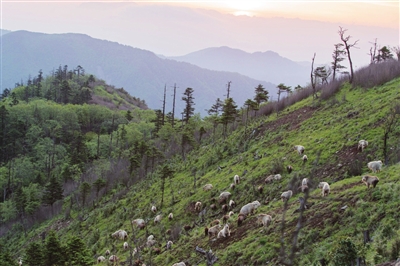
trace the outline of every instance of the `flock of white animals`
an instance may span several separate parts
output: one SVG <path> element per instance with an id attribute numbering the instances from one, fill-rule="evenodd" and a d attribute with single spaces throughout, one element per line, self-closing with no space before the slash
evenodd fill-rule
<path id="1" fill-rule="evenodd" d="M 231 234 L 228 222 L 234 213 L 231 211 L 220 219 L 216 219 L 210 223 L 210 227 L 205 227 L 205 236 L 208 236 L 210 239 L 216 236 L 217 239 L 230 237 Z M 262 204 L 258 201 L 254 201 L 244 205 L 240 210 L 237 220 L 237 225 L 241 226 L 244 220 L 256 210 Z M 228 191 L 224 191 L 219 196 L 218 202 L 221 206 L 222 213 L 226 213 L 235 207 L 236 203 L 230 198 L 232 194 Z M 273 222 L 272 216 L 264 213 L 257 214 L 257 224 L 266 228 Z M 361 180 L 368 188 L 376 186 L 379 181 L 378 176 L 364 175 Z M 368 168 L 374 173 L 379 172 L 382 167 L 382 161 L 372 161 L 367 164 Z M 162 250 L 153 247 L 157 243 L 152 234 L 148 238 L 145 246 L 149 248 L 152 247 L 154 253 L 159 254 Z M 111 234 L 112 237 L 124 241 L 128 240 L 128 235 L 126 231 L 121 229 Z M 320 182 L 318 186 L 321 190 L 323 198 L 330 194 L 330 185 L 326 182 Z M 309 158 L 304 154 L 305 148 L 301 145 L 295 145 L 294 148 L 302 158 L 304 164 Z M 144 219 L 136 219 L 131 222 L 139 229 L 144 229 L 146 224 Z M 108 249 L 104 255 L 108 257 L 108 261 L 114 263 L 118 263 L 119 259 L 116 255 L 112 255 Z M 282 201 L 287 201 L 294 195 L 292 190 L 282 192 L 281 197 Z M 309 185 L 309 180 L 304 178 L 299 189 L 302 192 L 307 192 Z M 240 184 L 240 179 L 239 175 L 235 175 L 229 188 L 233 189 Z M 283 177 L 279 174 L 269 176 L 265 179 L 265 183 L 270 183 Z M 362 152 L 368 145 L 367 140 L 360 140 L 358 144 L 358 150 Z M 194 207 L 195 211 L 201 212 L 202 207 L 202 201 L 197 201 Z M 202 187 L 205 192 L 213 189 L 213 184 L 207 184 Z M 162 220 L 162 215 L 155 215 L 154 222 L 156 224 Z M 107 261 L 106 257 L 100 255 L 97 259 L 98 263 Z M 178 262 L 171 266 L 186 266 L 185 262 Z M 124 242 L 122 248 L 126 251 L 129 247 L 128 242 Z M 168 240 L 166 248 L 171 249 L 173 242 Z M 157 207 L 153 205 L 150 210 L 155 214 L 157 211 Z M 286 168 L 289 173 L 294 169 L 290 165 Z M 173 220 L 173 214 L 169 213 L 168 219 Z M 216 209 L 216 203 L 209 206 L 212 209 Z M 262 192 L 263 186 L 258 187 L 259 192 Z M 133 257 L 137 252 L 136 247 L 133 252 Z M 189 229 L 193 227 L 187 226 Z M 140 264 L 143 266 L 146 264 Z"/>

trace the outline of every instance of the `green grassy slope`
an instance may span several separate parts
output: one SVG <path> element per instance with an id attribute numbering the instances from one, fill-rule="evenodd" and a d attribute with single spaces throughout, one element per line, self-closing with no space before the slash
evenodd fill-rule
<path id="1" fill-rule="evenodd" d="M 400 249 L 399 236 L 400 231 L 399 194 L 400 165 L 394 153 L 399 151 L 399 126 L 390 134 L 389 143 L 392 158 L 377 176 L 381 179 L 376 188 L 368 190 L 361 182 L 361 176 L 370 173 L 366 163 L 373 160 L 382 160 L 383 138 L 385 120 L 393 103 L 400 100 L 400 79 L 396 79 L 381 86 L 366 90 L 358 88 L 352 89 L 346 83 L 335 96 L 327 101 L 314 100 L 310 98 L 297 103 L 277 116 L 261 117 L 251 123 L 246 132 L 241 126 L 225 139 L 220 138 L 215 143 L 208 138 L 199 149 L 188 155 L 185 161 L 177 157 L 169 162 L 176 172 L 171 180 L 166 180 L 163 206 L 161 206 L 161 179 L 156 175 L 132 187 L 128 193 L 122 193 L 122 186 L 111 194 L 106 195 L 96 207 L 86 211 L 82 219 L 76 219 L 83 213 L 71 212 L 73 219 L 67 221 L 60 217 L 31 231 L 26 235 L 8 242 L 17 249 L 36 238 L 41 232 L 55 227 L 62 238 L 78 234 L 83 238 L 94 255 L 104 255 L 105 250 L 109 249 L 124 261 L 129 259 L 129 252 L 122 249 L 123 240 L 113 240 L 109 235 L 121 228 L 128 232 L 130 245 L 144 245 L 148 234 L 153 234 L 162 248 L 162 253 L 158 255 L 145 247 L 140 254 L 143 261 L 148 265 L 171 265 L 182 260 L 191 265 L 206 265 L 201 256 L 194 251 L 196 246 L 213 251 L 219 259 L 215 265 L 279 265 L 278 259 L 281 246 L 282 217 L 285 216 L 284 241 L 286 254 L 290 253 L 292 238 L 299 216 L 295 210 L 299 207 L 298 198 L 305 195 L 296 191 L 303 177 L 309 178 L 312 184 L 308 200 L 309 209 L 305 211 L 295 256 L 295 265 L 317 265 L 322 258 L 334 265 L 339 253 L 341 240 L 348 238 L 355 246 L 355 250 L 371 265 L 397 258 Z M 230 219 L 231 236 L 224 239 L 210 239 L 204 235 L 204 229 L 211 221 L 223 217 L 220 206 L 213 212 L 209 207 L 222 191 L 230 191 L 237 206 L 233 210 L 235 214 Z M 257 200 L 263 204 L 238 227 L 235 220 L 242 205 Z M 266 229 L 257 226 L 256 217 L 259 213 L 270 214 L 275 222 Z M 331 183 L 331 192 L 328 197 L 323 198 L 317 186 L 320 181 Z M 193 208 L 196 201 L 200 201 L 208 209 L 203 222 Z M 288 188 L 295 192 L 285 209 L 279 195 Z M 131 221 L 137 218 L 148 220 L 147 230 L 132 228 Z M 303 164 L 301 157 L 292 147 L 298 144 L 305 146 L 308 161 Z M 160 224 L 152 223 L 155 215 L 149 210 L 154 203 L 164 218 Z M 281 173 L 282 179 L 266 185 L 263 179 L 275 173 Z M 370 143 L 363 153 L 357 152 L 357 142 L 364 138 Z M 233 190 L 229 188 L 235 174 L 241 175 L 241 183 Z M 363 230 L 369 230 L 373 241 L 363 246 Z M 165 242 L 171 238 L 174 243 L 172 250 L 165 250 Z M 207 192 L 201 188 L 209 182 L 215 187 Z M 289 175 L 283 167 L 293 165 L 294 171 Z M 195 224 L 193 229 L 186 231 L 181 226 Z M 262 195 L 255 189 L 260 184 L 264 189 Z M 175 216 L 171 222 L 166 217 L 171 211 Z M 167 229 L 174 231 L 171 235 L 166 234 Z"/>

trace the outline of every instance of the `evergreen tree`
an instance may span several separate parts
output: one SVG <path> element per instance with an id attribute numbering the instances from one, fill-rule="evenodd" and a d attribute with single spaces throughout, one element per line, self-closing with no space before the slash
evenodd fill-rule
<path id="1" fill-rule="evenodd" d="M 83 266 L 88 266 L 93 265 L 93 263 L 88 250 L 82 239 L 76 236 L 72 236 L 67 243 L 67 254 L 68 262 L 67 264 L 72 266 L 76 265 Z"/>
<path id="2" fill-rule="evenodd" d="M 52 178 L 51 176 L 49 182 L 45 187 L 45 189 L 42 200 L 44 204 L 53 206 L 54 203 L 58 200 L 62 199 L 63 197 L 62 192 L 63 194 L 63 189 L 61 184 L 57 181 L 56 177 L 52 176 Z"/>
<path id="3" fill-rule="evenodd" d="M 45 244 L 44 249 L 43 255 L 44 253 L 44 265 L 49 266 L 56 266 L 65 265 L 66 258 L 65 255 L 65 247 L 62 246 L 54 230 L 49 231 Z"/>
<path id="4" fill-rule="evenodd" d="M 238 112 L 236 108 L 238 107 L 232 98 L 227 98 L 229 99 L 226 99 L 224 104 L 223 107 L 223 112 L 221 116 L 221 122 L 224 126 L 224 133 L 226 136 L 227 130 L 227 125 L 232 122 L 234 122 Z"/>
<path id="5" fill-rule="evenodd" d="M 82 199 L 82 203 L 83 207 L 85 206 L 87 195 L 89 194 L 91 187 L 91 185 L 87 182 L 86 181 L 81 184 L 79 189 L 80 189 Z"/>
<path id="6" fill-rule="evenodd" d="M 42 245 L 36 242 L 31 242 L 28 247 L 26 251 L 26 256 L 24 262 L 25 263 L 30 266 L 40 266 L 44 265 L 44 261 Z"/>
<path id="7" fill-rule="evenodd" d="M 60 91 L 61 97 L 61 102 L 66 104 L 67 103 L 69 102 L 69 98 L 71 95 L 71 88 L 67 80 L 63 80 L 62 83 Z"/>
<path id="8" fill-rule="evenodd" d="M 163 115 L 161 110 L 160 109 L 156 109 L 158 110 L 155 110 L 155 115 L 156 115 L 155 119 L 151 120 L 151 122 L 153 122 L 155 126 L 154 133 L 153 137 L 156 137 L 163 124 Z"/>
<path id="9" fill-rule="evenodd" d="M 127 110 L 127 112 L 125 116 L 125 118 L 129 121 L 131 121 L 133 119 L 132 112 L 129 110 Z"/>
<path id="10" fill-rule="evenodd" d="M 333 61 L 331 62 L 332 72 L 333 70 L 332 76 L 332 80 L 334 81 L 336 77 L 336 73 L 339 73 L 341 70 L 346 68 L 345 66 L 341 65 L 341 62 L 346 59 L 344 57 L 346 54 L 345 50 L 343 48 L 344 44 L 340 43 L 334 45 L 335 48 L 333 54 L 332 52 L 332 57 Z"/>
<path id="11" fill-rule="evenodd" d="M 262 102 L 267 102 L 269 98 L 268 93 L 268 91 L 264 88 L 262 84 L 259 84 L 255 89 L 255 93 L 254 100 L 257 104 L 257 107 L 259 107 Z"/>
<path id="12" fill-rule="evenodd" d="M 95 186 L 96 192 L 96 197 L 98 197 L 98 194 L 103 187 L 105 187 L 106 183 L 106 181 L 102 178 L 98 178 L 93 184 L 94 188 Z"/>
<path id="13" fill-rule="evenodd" d="M 184 95 L 182 98 L 182 99 L 185 103 L 185 108 L 183 114 L 183 119 L 187 125 L 187 122 L 188 124 L 190 118 L 194 113 L 194 108 L 193 106 L 195 105 L 194 100 L 193 94 L 194 90 L 191 88 L 187 88 L 184 93 Z"/>
<path id="14" fill-rule="evenodd" d="M 4 244 L 0 244 L 0 266 L 18 266 L 17 261 L 12 258 L 9 251 L 2 245 Z"/>

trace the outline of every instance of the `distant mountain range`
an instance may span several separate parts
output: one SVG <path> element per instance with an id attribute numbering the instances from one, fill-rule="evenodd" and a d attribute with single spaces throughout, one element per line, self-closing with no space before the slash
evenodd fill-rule
<path id="1" fill-rule="evenodd" d="M 168 59 L 163 59 L 149 51 L 135 48 L 106 40 L 95 39 L 87 35 L 70 33 L 66 34 L 47 34 L 24 31 L 15 31 L 2 35 L 3 54 L 2 79 L 2 88 L 13 88 L 15 83 L 22 80 L 26 82 L 29 76 L 36 76 L 41 69 L 46 75 L 60 66 L 68 65 L 69 70 L 79 65 L 83 67 L 87 73 L 93 74 L 118 88 L 122 87 L 133 96 L 143 99 L 151 109 L 161 109 L 162 103 L 164 86 L 167 85 L 167 111 L 172 110 L 172 96 L 174 83 L 177 87 L 176 106 L 179 115 L 185 103 L 181 100 L 185 88 L 190 87 L 194 89 L 195 111 L 205 115 L 205 109 L 209 109 L 217 98 L 225 98 L 227 83 L 231 81 L 231 96 L 239 106 L 243 106 L 245 100 L 254 97 L 254 88 L 261 84 L 271 93 L 275 94 L 276 84 L 257 79 L 251 78 L 241 74 L 224 71 L 215 71 L 201 68 L 191 64 Z"/>
<path id="2" fill-rule="evenodd" d="M 295 62 L 281 56 L 277 53 L 272 51 L 249 53 L 244 51 L 223 46 L 224 47 L 215 47 L 205 49 L 182 56 L 168 57 L 168 58 L 183 62 L 187 62 L 198 66 L 212 70 L 236 72 L 255 79 L 264 80 L 271 82 L 275 84 L 283 83 L 286 85 L 294 87 L 298 85 L 304 86 L 309 81 L 310 69 L 311 63 L 301 62 Z"/>

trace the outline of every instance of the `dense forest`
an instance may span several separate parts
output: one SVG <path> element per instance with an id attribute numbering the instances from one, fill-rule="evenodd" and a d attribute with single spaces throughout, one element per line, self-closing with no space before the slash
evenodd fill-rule
<path id="1" fill-rule="evenodd" d="M 184 101 L 185 110 L 149 110 L 144 101 L 129 95 L 123 88 L 117 89 L 85 71 L 81 65 L 70 71 L 67 66 L 61 67 L 45 78 L 42 71 L 24 84 L 21 80 L 13 90 L 4 89 L 0 105 L 0 224 L 0 265 L 16 265 L 20 259 L 24 265 L 93 265 L 109 249 L 119 260 L 105 263 L 120 265 L 170 265 L 183 260 L 188 265 L 205 265 L 206 261 L 196 246 L 214 251 L 219 260 L 207 265 L 353 265 L 357 262 L 372 265 L 399 258 L 400 249 L 398 215 L 396 211 L 400 149 L 399 137 L 400 131 L 400 64 L 393 59 L 377 62 L 355 72 L 350 83 L 346 75 L 327 83 L 323 69 L 317 67 L 310 87 L 292 90 L 283 84 L 277 86 L 278 102 L 269 102 L 268 92 L 259 84 L 242 107 L 238 107 L 233 98 L 217 99 L 210 107 L 207 117 L 201 118 L 195 111 L 194 88 L 187 88 L 183 95 L 174 95 L 174 99 Z M 222 239 L 208 239 L 203 230 L 211 221 L 224 216 L 226 210 L 218 204 L 218 194 L 229 190 L 237 206 L 232 208 L 233 216 L 228 218 L 232 236 Z M 266 212 L 272 215 L 274 222 L 266 229 L 258 227 L 255 214 L 247 217 L 242 226 L 235 225 L 241 206 L 256 200 L 262 203 L 257 213 Z M 366 163 L 381 158 L 385 165 L 376 188 L 367 191 L 360 180 L 368 171 Z M 298 183 L 307 176 L 313 183 L 302 197 L 307 208 L 298 208 Z M 293 145 L 305 145 L 309 161 L 301 161 L 293 150 Z M 124 241 L 110 237 L 119 228 L 128 232 L 128 248 L 123 248 Z M 317 186 L 320 180 L 331 183 L 332 193 L 325 199 Z M 370 144 L 364 153 L 356 151 L 357 142 L 366 138 Z M 293 199 L 282 203 L 280 193 L 288 189 L 293 190 Z M 146 230 L 139 230 L 130 221 L 140 218 L 145 220 Z M 281 180 L 268 184 L 263 180 L 272 174 L 284 176 Z M 146 246 L 146 241 L 151 234 L 157 241 L 155 246 Z M 237 173 L 242 181 L 234 187 L 231 183 Z M 208 182 L 214 186 L 210 193 L 202 189 Z M 166 249 L 166 241 L 173 241 L 173 249 Z M 201 210 L 194 208 L 197 201 L 203 202 Z M 162 222 L 153 222 L 157 214 L 163 217 Z M 293 166 L 294 172 L 285 171 L 288 164 Z M 174 219 L 167 220 L 168 213 L 173 213 Z M 150 210 L 152 206 L 158 207 L 155 213 Z"/>

